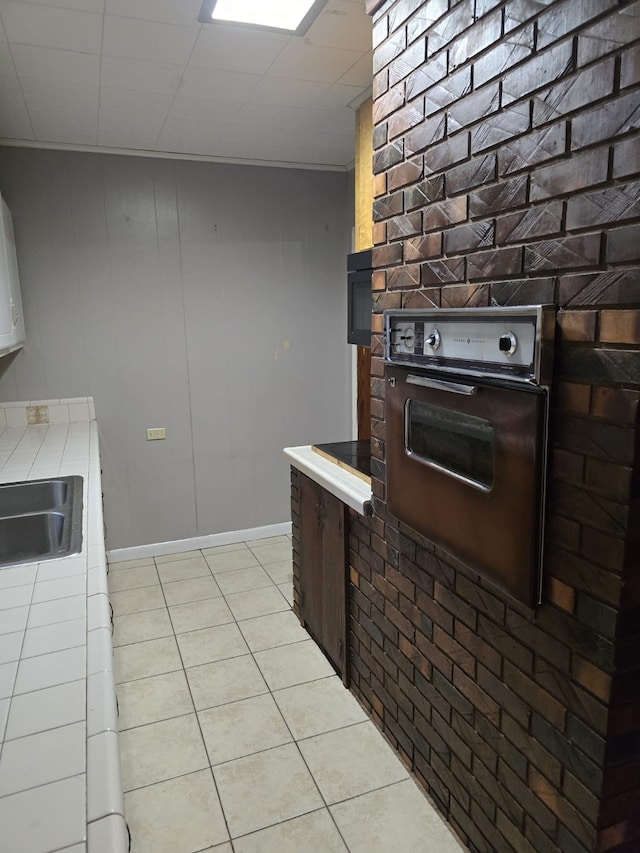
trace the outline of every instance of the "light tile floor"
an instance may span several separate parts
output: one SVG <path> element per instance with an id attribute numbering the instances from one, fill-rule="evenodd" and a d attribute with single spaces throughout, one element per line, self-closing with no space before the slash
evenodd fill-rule
<path id="1" fill-rule="evenodd" d="M 292 588 L 291 545 L 288 537 L 277 538 L 110 565 L 109 586 L 114 612 L 114 659 L 119 706 L 120 748 L 126 811 L 132 834 L 132 853 L 403 853 L 458 853 L 463 849 L 423 794 L 291 611 Z"/>

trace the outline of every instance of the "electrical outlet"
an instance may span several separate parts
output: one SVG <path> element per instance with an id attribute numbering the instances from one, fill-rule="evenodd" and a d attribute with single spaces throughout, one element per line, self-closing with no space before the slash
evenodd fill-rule
<path id="1" fill-rule="evenodd" d="M 146 431 L 146 437 L 147 441 L 157 440 L 161 440 L 166 439 L 166 428 L 148 428 Z"/>

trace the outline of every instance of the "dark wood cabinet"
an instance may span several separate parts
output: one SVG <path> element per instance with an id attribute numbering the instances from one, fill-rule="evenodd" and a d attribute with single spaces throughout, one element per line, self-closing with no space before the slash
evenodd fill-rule
<path id="1" fill-rule="evenodd" d="M 299 608 L 301 621 L 323 650 L 346 684 L 348 683 L 347 578 L 347 545 L 346 526 L 348 517 L 345 505 L 337 498 L 306 476 L 300 475 L 299 484 L 299 572 L 300 594 Z"/>

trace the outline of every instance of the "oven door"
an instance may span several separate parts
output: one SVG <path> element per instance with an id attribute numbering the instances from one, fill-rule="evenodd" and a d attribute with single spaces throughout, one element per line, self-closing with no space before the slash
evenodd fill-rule
<path id="1" fill-rule="evenodd" d="M 397 518 L 447 550 L 530 608 L 540 597 L 544 486 L 545 482 L 547 396 L 544 389 L 479 383 L 464 377 L 441 378 L 415 369 L 386 365 L 387 476 L 387 498 L 389 509 Z"/>

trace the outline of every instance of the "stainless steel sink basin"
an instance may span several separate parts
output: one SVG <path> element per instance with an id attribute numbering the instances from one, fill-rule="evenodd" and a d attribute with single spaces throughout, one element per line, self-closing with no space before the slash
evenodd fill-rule
<path id="1" fill-rule="evenodd" d="M 80 552 L 82 540 L 82 503 L 83 477 L 73 476 L 0 485 L 0 569 L 28 562 L 56 559 Z"/>
<path id="2" fill-rule="evenodd" d="M 49 480 L 29 481 L 0 485 L 0 517 L 38 512 L 51 509 L 65 504 L 69 485 L 65 479 L 58 478 Z"/>

